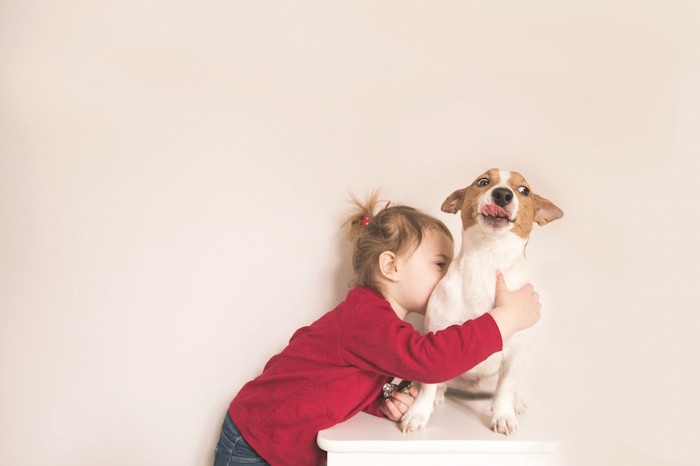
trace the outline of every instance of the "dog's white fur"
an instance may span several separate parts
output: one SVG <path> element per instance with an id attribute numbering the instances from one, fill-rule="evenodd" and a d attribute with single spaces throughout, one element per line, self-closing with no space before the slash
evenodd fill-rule
<path id="1" fill-rule="evenodd" d="M 549 201 L 531 192 L 526 180 L 519 173 L 491 169 L 476 179 L 470 186 L 454 192 L 444 203 L 442 209 L 454 213 L 461 210 L 463 228 L 461 248 L 445 276 L 436 287 L 430 299 L 425 319 L 425 331 L 436 332 L 454 324 L 460 324 L 490 311 L 494 304 L 496 270 L 500 270 L 509 289 L 517 289 L 526 283 L 528 277 L 525 250 L 533 222 L 543 225 L 562 216 L 563 212 Z M 528 351 L 534 337 L 530 328 L 512 336 L 504 345 L 503 349 L 461 376 L 443 385 L 422 384 L 418 395 L 400 422 L 403 432 L 415 431 L 426 425 L 435 405 L 444 400 L 444 393 L 447 387 L 471 393 L 493 392 L 491 428 L 496 432 L 508 435 L 517 433 L 517 416 L 527 409 L 520 394 Z M 509 217 L 500 219 L 493 216 L 495 204 L 503 204 L 500 215 Z M 495 197 L 507 195 L 510 191 L 513 199 L 508 203 Z"/>

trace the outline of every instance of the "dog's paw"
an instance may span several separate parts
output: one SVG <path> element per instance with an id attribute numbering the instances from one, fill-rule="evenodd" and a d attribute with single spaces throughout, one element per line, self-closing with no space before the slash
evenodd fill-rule
<path id="1" fill-rule="evenodd" d="M 434 406 L 439 406 L 445 403 L 445 397 L 446 389 L 442 387 L 441 387 L 437 389 L 435 398 L 434 402 Z"/>
<path id="2" fill-rule="evenodd" d="M 491 427 L 494 432 L 509 436 L 516 434 L 518 430 L 518 421 L 515 415 L 510 416 L 493 416 L 491 423 Z"/>
<path id="3" fill-rule="evenodd" d="M 403 433 L 414 432 L 419 430 L 426 426 L 432 413 L 432 400 L 423 399 L 419 400 L 417 399 L 409 408 L 407 412 L 403 416 L 400 423 L 401 429 Z"/>
<path id="4" fill-rule="evenodd" d="M 409 411 L 402 417 L 401 422 L 401 429 L 403 433 L 415 432 L 421 429 L 426 426 L 428 421 L 429 417 L 424 415 L 420 413 L 412 413 Z"/>
<path id="5" fill-rule="evenodd" d="M 517 397 L 515 397 L 514 402 L 514 408 L 516 415 L 520 415 L 524 414 L 527 410 L 527 404 L 521 399 Z"/>

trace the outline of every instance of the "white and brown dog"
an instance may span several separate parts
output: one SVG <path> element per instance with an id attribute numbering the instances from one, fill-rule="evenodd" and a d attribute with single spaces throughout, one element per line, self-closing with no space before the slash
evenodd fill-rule
<path id="1" fill-rule="evenodd" d="M 460 211 L 463 229 L 461 249 L 449 268 L 445 277 L 439 282 L 430 298 L 425 318 L 425 331 L 435 332 L 479 316 L 491 310 L 494 304 L 496 270 L 502 271 L 506 284 L 513 290 L 527 283 L 525 249 L 534 222 L 543 225 L 562 217 L 564 213 L 551 202 L 535 194 L 523 176 L 515 172 L 491 169 L 476 179 L 470 186 L 456 191 L 446 199 L 442 206 L 443 211 L 453 213 Z M 491 428 L 496 432 L 509 435 L 517 431 L 517 416 L 527 409 L 519 393 L 527 351 L 533 338 L 529 329 L 514 334 L 504 345 L 503 349 L 461 376 L 443 385 L 422 384 L 419 394 L 400 422 L 403 432 L 416 431 L 426 425 L 436 403 L 443 402 L 445 389 L 449 387 L 469 393 L 493 392 Z"/>

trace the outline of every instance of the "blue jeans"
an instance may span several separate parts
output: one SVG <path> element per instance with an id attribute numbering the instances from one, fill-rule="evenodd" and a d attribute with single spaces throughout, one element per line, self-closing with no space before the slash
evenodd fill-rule
<path id="1" fill-rule="evenodd" d="M 269 465 L 269 463 L 259 456 L 247 443 L 233 422 L 229 414 L 227 412 L 222 428 L 219 440 L 217 444 L 214 462 L 214 466 L 257 465 Z"/>

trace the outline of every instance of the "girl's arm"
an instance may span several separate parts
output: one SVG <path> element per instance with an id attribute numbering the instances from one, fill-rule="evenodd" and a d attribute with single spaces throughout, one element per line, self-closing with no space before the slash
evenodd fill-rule
<path id="1" fill-rule="evenodd" d="M 385 417 L 385 416 L 381 409 L 384 403 L 385 398 L 380 394 L 372 403 L 363 409 L 363 411 L 378 417 Z"/>
<path id="2" fill-rule="evenodd" d="M 343 330 L 339 339 L 339 353 L 344 362 L 362 369 L 426 383 L 440 383 L 460 375 L 478 364 L 494 353 L 502 349 L 502 338 L 496 323 L 491 315 L 486 314 L 460 325 L 454 325 L 438 332 L 422 335 L 413 328 L 411 324 L 398 319 L 387 303 L 386 307 L 356 308 L 352 320 L 344 323 Z"/>
<path id="3" fill-rule="evenodd" d="M 358 306 L 354 309 L 353 318 L 343 326 L 343 332 L 339 339 L 340 355 L 345 361 L 358 367 L 425 383 L 439 383 L 453 378 L 472 368 L 494 353 L 502 349 L 503 342 L 516 332 L 534 325 L 540 318 L 539 296 L 530 283 L 514 291 L 508 290 L 499 271 L 497 275 L 495 305 L 492 311 L 460 325 L 454 325 L 443 330 L 422 336 L 409 324 L 398 319 L 388 303 L 374 306 Z"/>

